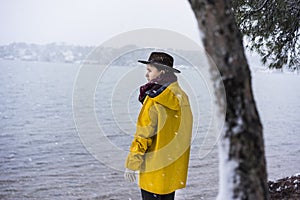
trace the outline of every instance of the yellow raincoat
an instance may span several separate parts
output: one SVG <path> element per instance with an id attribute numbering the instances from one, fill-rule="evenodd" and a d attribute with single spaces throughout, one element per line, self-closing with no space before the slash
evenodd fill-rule
<path id="1" fill-rule="evenodd" d="M 179 86 L 177 81 L 170 85 L 158 95 L 152 98 L 148 96 L 145 99 L 138 118 L 136 132 L 132 144 L 130 148 L 130 152 L 126 160 L 125 167 L 135 171 L 139 170 L 139 186 L 146 191 L 157 194 L 167 194 L 186 186 L 187 175 L 191 140 L 193 119 L 188 97 L 183 90 Z"/>

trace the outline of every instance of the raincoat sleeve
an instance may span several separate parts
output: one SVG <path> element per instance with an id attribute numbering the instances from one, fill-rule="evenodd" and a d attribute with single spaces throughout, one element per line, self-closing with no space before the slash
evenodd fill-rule
<path id="1" fill-rule="evenodd" d="M 135 171 L 140 170 L 142 164 L 144 160 L 144 155 L 152 143 L 153 137 L 156 133 L 157 121 L 157 110 L 156 110 L 154 105 L 149 108 L 146 107 L 148 106 L 143 106 L 138 118 L 137 126 L 135 135 L 131 145 L 129 154 L 126 160 L 125 167 L 127 168 Z"/>

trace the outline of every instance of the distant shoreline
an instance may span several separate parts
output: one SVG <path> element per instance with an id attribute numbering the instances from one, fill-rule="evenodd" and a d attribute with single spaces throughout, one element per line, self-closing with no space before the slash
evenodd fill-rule
<path id="1" fill-rule="evenodd" d="M 35 62 L 63 63 L 82 64 L 106 64 L 112 61 L 116 62 L 115 64 L 120 66 L 127 65 L 136 65 L 136 57 L 132 57 L 132 55 L 120 56 L 127 50 L 140 49 L 133 53 L 139 58 L 148 57 L 148 55 L 138 47 L 134 45 L 130 45 L 120 48 L 104 47 L 73 45 L 61 42 L 60 43 L 38 44 L 32 44 L 21 42 L 15 42 L 7 45 L 0 45 L 0 60 L 30 61 Z M 251 52 L 246 52 L 248 62 L 252 71 L 254 72 L 281 73 L 300 74 L 300 71 L 294 71 L 286 68 L 278 69 L 271 69 L 264 67 L 260 61 L 260 57 L 256 54 Z M 175 52 L 179 55 L 189 55 L 190 58 L 197 59 L 199 53 L 195 51 L 179 50 L 174 50 L 169 50 Z M 176 57 L 177 65 L 186 65 L 186 61 Z M 92 51 L 94 55 L 90 55 Z M 116 61 L 115 58 L 119 58 Z"/>

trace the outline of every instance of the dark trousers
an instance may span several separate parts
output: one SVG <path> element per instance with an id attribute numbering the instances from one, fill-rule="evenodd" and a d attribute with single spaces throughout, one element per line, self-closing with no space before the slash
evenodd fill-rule
<path id="1" fill-rule="evenodd" d="M 142 189 L 141 188 L 142 198 L 144 200 L 174 200 L 175 196 L 175 191 L 169 194 L 166 194 L 162 195 L 156 194 L 146 191 Z"/>

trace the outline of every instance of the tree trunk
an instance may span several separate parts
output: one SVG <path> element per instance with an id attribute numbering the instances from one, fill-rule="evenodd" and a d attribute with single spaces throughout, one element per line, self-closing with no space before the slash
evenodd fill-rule
<path id="1" fill-rule="evenodd" d="M 244 52 L 242 41 L 242 36 L 235 22 L 231 9 L 230 0 L 189 0 L 196 17 L 200 29 L 203 33 L 203 41 L 206 51 L 215 63 L 219 70 L 222 80 L 216 80 L 218 78 L 212 70 L 212 77 L 215 83 L 215 91 L 217 97 L 221 97 L 219 83 L 223 83 L 226 93 L 226 100 L 219 98 L 218 103 L 222 108 L 227 101 L 227 107 L 225 119 L 225 127 L 219 147 L 220 163 L 220 186 L 218 199 L 222 200 L 231 199 L 256 200 L 265 199 L 269 199 L 267 180 L 266 166 L 262 131 L 262 127 L 253 96 L 251 85 L 251 77 L 249 67 Z"/>

